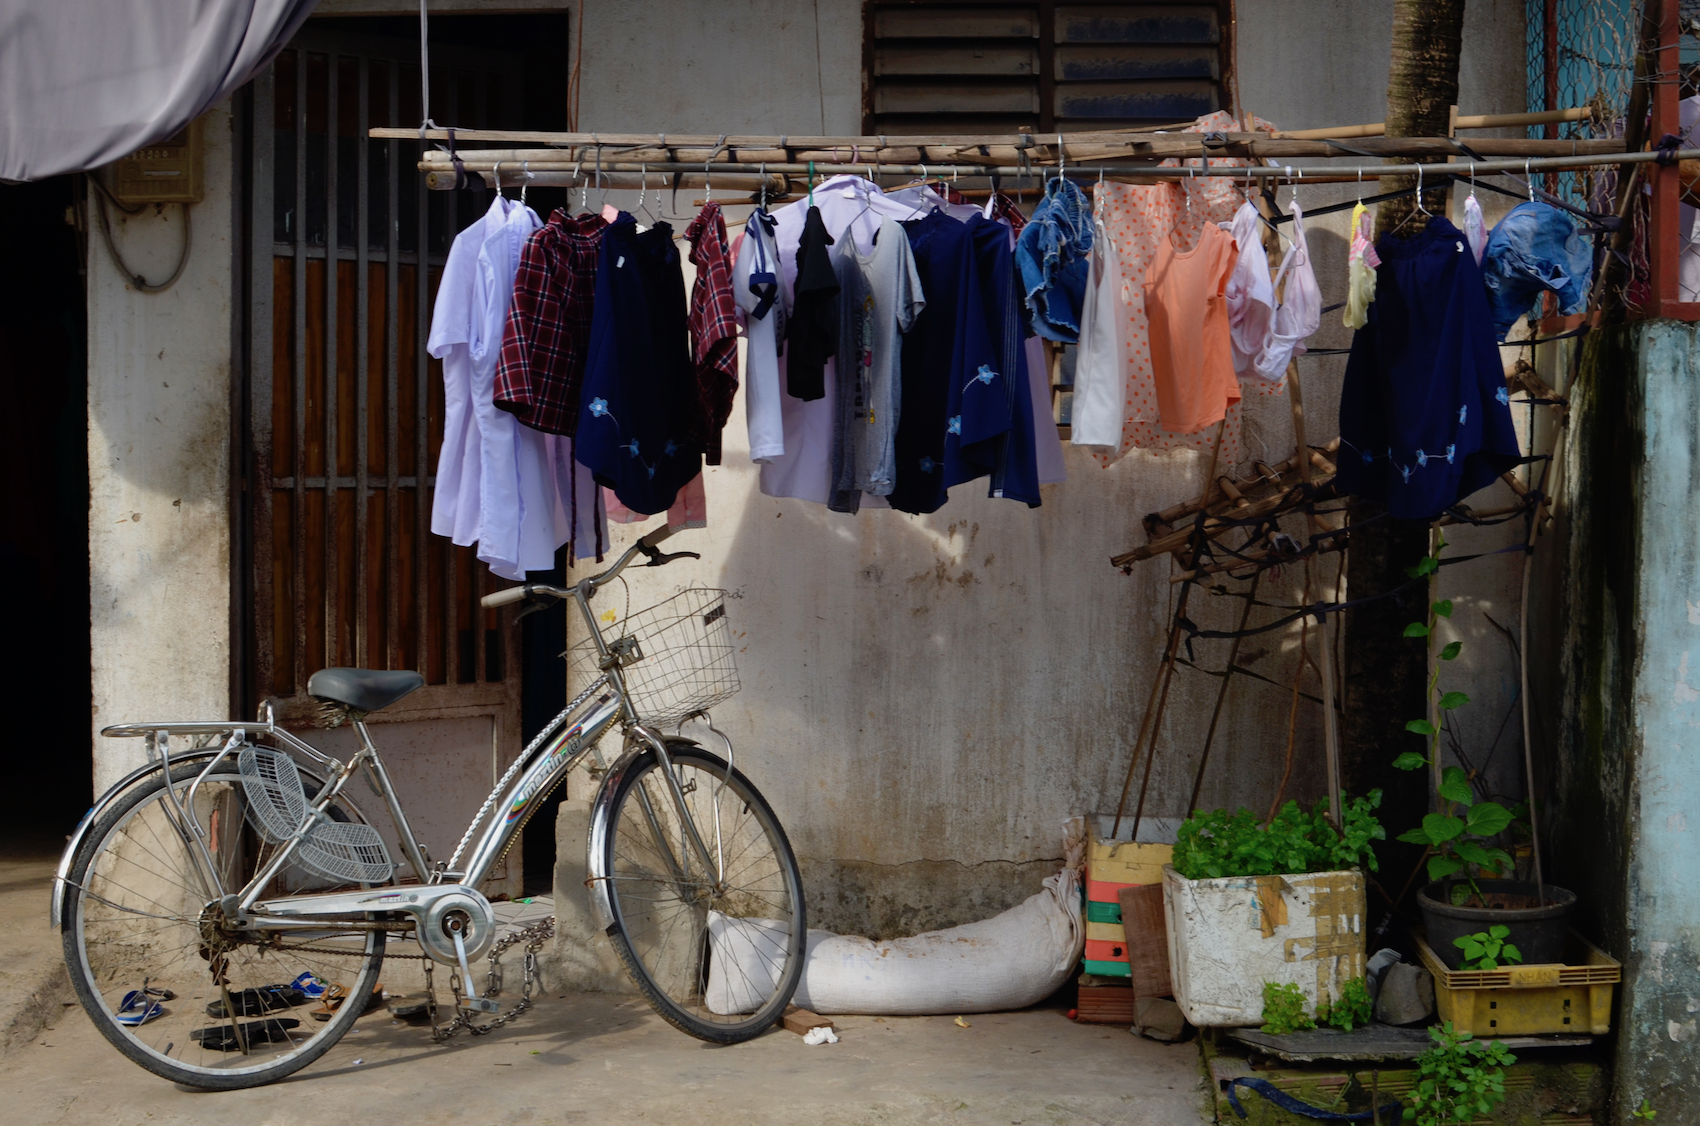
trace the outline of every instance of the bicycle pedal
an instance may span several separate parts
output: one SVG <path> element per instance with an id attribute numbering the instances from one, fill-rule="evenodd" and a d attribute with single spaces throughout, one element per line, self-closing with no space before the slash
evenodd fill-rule
<path id="1" fill-rule="evenodd" d="M 500 1012 L 500 1003 L 494 999 L 474 998 L 464 998 L 461 1003 L 461 1010 L 470 1011 L 493 1014 Z"/>

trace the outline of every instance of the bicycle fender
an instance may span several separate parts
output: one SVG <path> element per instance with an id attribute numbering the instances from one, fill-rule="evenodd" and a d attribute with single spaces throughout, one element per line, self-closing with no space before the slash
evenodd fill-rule
<path id="1" fill-rule="evenodd" d="M 129 789 L 148 776 L 163 769 L 164 763 L 155 761 L 138 768 L 123 778 L 97 799 L 70 835 L 50 886 L 50 927 L 55 930 L 61 927 L 65 898 L 70 888 L 66 880 L 75 857 L 94 822 L 119 798 Z M 201 752 L 192 752 L 171 758 L 173 766 L 211 760 L 221 748 L 213 747 Z"/>
<path id="2" fill-rule="evenodd" d="M 586 882 L 594 915 L 600 928 L 611 934 L 616 923 L 608 893 L 608 873 L 601 862 L 606 852 L 615 795 L 620 791 L 622 782 L 635 770 L 639 760 L 651 750 L 647 744 L 637 742 L 630 745 L 605 774 L 592 805 L 589 833 L 587 837 Z M 701 746 L 696 740 L 676 736 L 663 739 L 667 746 Z"/>

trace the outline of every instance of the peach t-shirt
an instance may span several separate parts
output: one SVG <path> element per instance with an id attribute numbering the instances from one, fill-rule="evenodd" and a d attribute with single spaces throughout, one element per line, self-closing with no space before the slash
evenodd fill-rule
<path id="1" fill-rule="evenodd" d="M 1170 432 L 1191 433 L 1223 421 L 1228 407 L 1242 398 L 1233 366 L 1226 288 L 1238 260 L 1238 248 L 1233 238 L 1213 223 L 1204 223 L 1190 250 L 1178 250 L 1170 237 L 1162 241 L 1148 266 L 1143 285 L 1146 312 L 1149 322 L 1152 365 L 1161 426 Z"/>

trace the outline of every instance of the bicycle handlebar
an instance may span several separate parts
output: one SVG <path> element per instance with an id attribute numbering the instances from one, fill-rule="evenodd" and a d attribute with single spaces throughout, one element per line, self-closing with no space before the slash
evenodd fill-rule
<path id="1" fill-rule="evenodd" d="M 664 525 L 635 542 L 608 570 L 582 581 L 587 596 L 619 574 L 640 553 L 650 558 L 649 566 L 659 566 L 680 558 L 700 558 L 700 554 L 694 552 L 662 553 L 656 550 L 656 546 L 677 532 L 671 525 Z M 491 609 L 528 600 L 539 596 L 562 599 L 572 596 L 572 590 L 543 584 L 526 583 L 519 586 L 508 588 L 483 596 L 480 600 L 481 607 Z"/>

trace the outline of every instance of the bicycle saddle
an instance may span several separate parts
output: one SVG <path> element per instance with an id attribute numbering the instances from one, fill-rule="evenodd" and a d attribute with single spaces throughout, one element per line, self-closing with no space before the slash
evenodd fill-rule
<path id="1" fill-rule="evenodd" d="M 375 670 L 352 668 L 327 668 L 313 674 L 308 681 L 307 689 L 309 696 L 342 704 L 361 712 L 372 712 L 392 704 L 424 685 L 424 679 L 418 672 Z"/>

